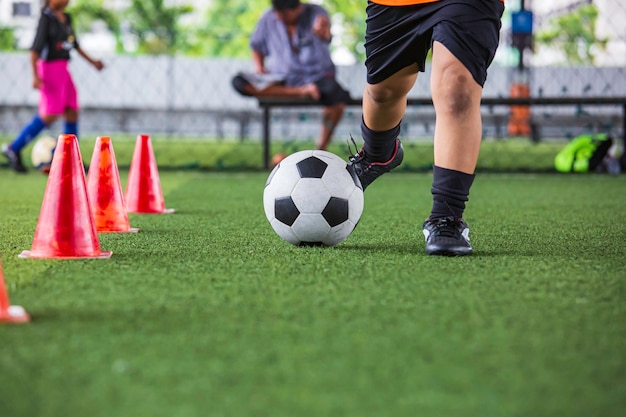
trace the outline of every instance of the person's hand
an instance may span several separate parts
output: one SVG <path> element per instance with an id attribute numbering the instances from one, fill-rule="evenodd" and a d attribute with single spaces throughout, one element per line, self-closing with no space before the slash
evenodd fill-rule
<path id="1" fill-rule="evenodd" d="M 299 87 L 300 93 L 300 97 L 305 98 L 311 99 L 316 101 L 320 101 L 321 95 L 318 88 L 316 84 L 312 83 Z"/>
<path id="2" fill-rule="evenodd" d="M 33 78 L 33 88 L 36 89 L 40 89 L 42 85 L 42 79 L 37 75 L 36 74 Z"/>
<path id="3" fill-rule="evenodd" d="M 331 38 L 330 23 L 328 16 L 324 15 L 318 15 L 315 20 L 313 24 L 312 29 L 313 34 L 326 41 L 330 41 Z"/>
<path id="4" fill-rule="evenodd" d="M 92 64 L 98 71 L 102 70 L 104 67 L 104 66 L 103 62 L 99 60 L 94 60 Z"/>

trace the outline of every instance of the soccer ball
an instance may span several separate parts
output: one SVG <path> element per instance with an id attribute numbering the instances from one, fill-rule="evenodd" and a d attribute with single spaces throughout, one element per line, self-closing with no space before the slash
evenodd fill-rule
<path id="1" fill-rule="evenodd" d="M 294 245 L 318 245 L 333 246 L 343 241 L 351 234 L 362 214 L 364 202 L 362 186 L 357 176 L 349 170 L 345 161 L 330 152 L 318 150 L 307 150 L 294 153 L 283 160 L 271 171 L 265 186 L 263 198 L 265 214 L 273 229 L 281 238 Z"/>
<path id="2" fill-rule="evenodd" d="M 34 167 L 44 173 L 49 173 L 55 149 L 57 144 L 57 140 L 49 136 L 43 136 L 36 141 L 32 149 L 31 156 L 31 160 Z"/>

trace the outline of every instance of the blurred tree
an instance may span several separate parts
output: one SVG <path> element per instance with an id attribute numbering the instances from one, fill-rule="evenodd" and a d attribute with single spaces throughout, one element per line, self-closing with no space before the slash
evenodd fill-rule
<path id="1" fill-rule="evenodd" d="M 593 4 L 584 4 L 573 11 L 551 19 L 549 28 L 537 34 L 535 40 L 538 44 L 547 46 L 564 51 L 568 63 L 587 64 L 593 64 L 595 59 L 595 52 L 598 48 L 605 49 L 609 38 L 598 38 L 596 35 L 596 23 L 598 15 L 598 8 Z"/>
<path id="2" fill-rule="evenodd" d="M 132 0 L 127 12 L 130 26 L 130 32 L 136 36 L 138 41 L 138 48 L 137 52 L 151 54 L 173 54 L 177 52 L 183 52 L 188 49 L 186 36 L 180 36 L 189 32 L 179 24 L 179 18 L 194 11 L 192 5 L 165 6 L 166 0 Z"/>
<path id="3" fill-rule="evenodd" d="M 237 57 L 246 58 L 250 56 L 249 45 L 249 38 L 261 14 L 269 6 L 269 1 L 260 1 L 252 2 L 245 0 L 214 0 L 207 10 L 204 23 L 196 32 L 195 41 L 191 49 L 193 54 L 207 56 Z"/>
<path id="4" fill-rule="evenodd" d="M 17 40 L 14 34 L 14 28 L 5 26 L 0 26 L 0 50 L 6 51 L 15 50 L 16 48 Z"/>
<path id="5" fill-rule="evenodd" d="M 252 2 L 247 0 L 213 0 L 207 11 L 204 26 L 198 29 L 196 33 L 194 46 L 192 48 L 194 54 L 209 56 L 238 57 L 246 58 L 250 56 L 249 45 L 249 38 L 261 14 L 270 7 L 270 0 Z M 338 31 L 336 26 L 332 31 L 339 34 L 340 39 L 333 42 L 333 47 L 340 46 L 347 48 L 357 59 L 364 59 L 363 41 L 365 29 L 365 6 L 355 7 L 353 2 L 348 2 L 341 0 L 324 0 L 320 4 L 326 8 L 333 20 L 334 26 L 341 25 Z"/>
<path id="6" fill-rule="evenodd" d="M 84 33 L 89 31 L 94 21 L 100 20 L 104 22 L 109 30 L 114 34 L 116 41 L 116 50 L 121 53 L 122 47 L 120 33 L 120 22 L 117 14 L 104 6 L 104 0 L 76 0 L 71 2 L 67 12 L 71 14 L 73 21 L 73 25 L 78 34 Z"/>
<path id="7" fill-rule="evenodd" d="M 321 3 L 328 11 L 332 18 L 335 26 L 339 24 L 342 28 L 338 31 L 340 39 L 339 42 L 335 41 L 333 42 L 346 48 L 349 52 L 353 54 L 358 61 L 365 61 L 364 39 L 366 24 L 366 19 L 365 4 L 359 3 L 358 7 L 355 7 L 354 2 L 342 0 L 325 0 Z"/>

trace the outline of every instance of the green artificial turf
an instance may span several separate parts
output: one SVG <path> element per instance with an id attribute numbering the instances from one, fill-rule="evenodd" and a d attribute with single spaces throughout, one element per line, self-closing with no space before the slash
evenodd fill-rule
<path id="1" fill-rule="evenodd" d="M 162 135 L 151 135 L 155 155 L 161 170 L 177 170 L 188 169 L 208 171 L 256 171 L 263 170 L 263 149 L 260 142 L 251 140 L 241 141 L 233 139 L 217 140 L 209 138 L 174 138 Z M 567 140 L 557 139 L 535 143 L 523 138 L 510 138 L 506 140 L 485 139 L 482 144 L 477 170 L 481 172 L 554 172 L 554 157 L 566 144 Z M 431 170 L 433 161 L 433 150 L 432 139 L 407 139 L 403 142 L 405 149 L 405 157 L 398 171 L 419 172 L 427 172 Z M 135 136 L 124 134 L 110 134 L 119 168 L 126 168 L 130 166 L 135 145 Z M 314 148 L 314 143 L 301 140 L 275 141 L 271 144 L 270 155 L 281 153 L 288 154 L 301 150 Z M 93 152 L 96 135 L 86 133 L 81 138 L 80 145 L 84 163 L 89 164 Z M 331 144 L 328 150 L 346 159 L 350 153 L 346 141 L 337 137 Z M 23 150 L 24 162 L 29 165 L 32 144 Z M 13 138 L 0 135 L 0 143 L 8 142 Z M 5 158 L 0 158 L 0 165 L 6 166 Z"/>
<path id="2" fill-rule="evenodd" d="M 294 248 L 276 236 L 264 217 L 262 201 L 266 172 L 228 173 L 164 170 L 161 180 L 167 206 L 177 210 L 171 215 L 130 215 L 132 226 L 142 229 L 136 234 L 100 234 L 101 248 L 114 251 L 111 259 L 62 261 L 18 259 L 17 254 L 31 246 L 47 178 L 35 173 L 19 176 L 0 169 L 0 254 L 12 303 L 22 305 L 33 317 L 27 325 L 0 325 L 0 417 L 223 416 L 312 417 L 457 416 L 504 417 L 525 416 L 621 416 L 626 408 L 626 183 L 623 176 L 585 175 L 484 174 L 477 177 L 465 217 L 471 227 L 475 256 L 462 258 L 426 257 L 420 226 L 430 207 L 430 173 L 392 173 L 367 189 L 364 214 L 353 235 L 335 248 Z M 123 183 L 129 173 L 121 170 Z"/>

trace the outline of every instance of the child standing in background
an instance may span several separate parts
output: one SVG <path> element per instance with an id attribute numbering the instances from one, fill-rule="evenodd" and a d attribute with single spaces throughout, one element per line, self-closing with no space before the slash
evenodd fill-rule
<path id="1" fill-rule="evenodd" d="M 99 71 L 104 67 L 102 61 L 92 59 L 87 53 L 80 48 L 73 29 L 70 15 L 64 12 L 70 0 L 47 0 L 44 5 L 38 25 L 36 35 L 30 50 L 30 59 L 33 76 L 33 88 L 40 90 L 39 113 L 23 129 L 11 143 L 2 145 L 2 153 L 8 160 L 10 167 L 17 172 L 22 173 L 28 171 L 22 162 L 21 150 L 38 135 L 41 131 L 55 122 L 60 115 L 64 118 L 63 133 L 78 135 L 78 129 L 79 109 L 76 88 L 68 68 L 71 50 L 75 49 L 81 56 Z"/>

